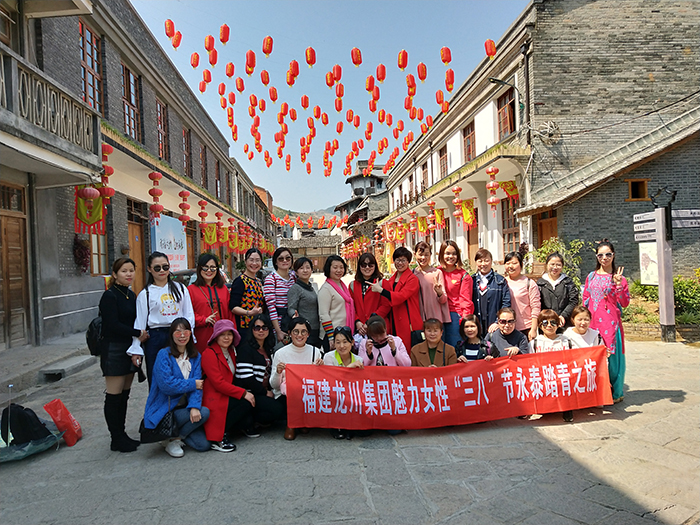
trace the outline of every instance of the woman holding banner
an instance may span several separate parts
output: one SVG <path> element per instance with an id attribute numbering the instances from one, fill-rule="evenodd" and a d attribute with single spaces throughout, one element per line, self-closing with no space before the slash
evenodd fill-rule
<path id="1" fill-rule="evenodd" d="M 596 254 L 597 262 L 596 269 L 587 276 L 583 293 L 583 304 L 592 312 L 591 328 L 599 331 L 609 352 L 608 363 L 609 374 L 612 391 L 613 403 L 619 403 L 624 399 L 623 392 L 625 369 L 625 357 L 624 336 L 621 318 L 623 308 L 628 306 L 630 302 L 630 297 L 627 280 L 623 275 L 624 267 L 617 267 L 615 260 L 614 248 L 611 242 L 604 240 L 597 245 Z"/>
<path id="2" fill-rule="evenodd" d="M 191 298 L 195 320 L 194 331 L 197 349 L 201 354 L 207 346 L 207 342 L 212 334 L 215 322 L 222 319 L 233 319 L 229 308 L 230 296 L 221 273 L 219 262 L 216 256 L 210 253 L 204 253 L 199 258 L 196 270 L 197 280 L 187 288 Z"/>

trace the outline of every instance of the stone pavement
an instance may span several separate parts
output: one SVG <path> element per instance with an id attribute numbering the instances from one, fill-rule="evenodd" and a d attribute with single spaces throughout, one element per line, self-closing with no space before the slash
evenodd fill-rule
<path id="1" fill-rule="evenodd" d="M 256 440 L 237 436 L 238 451 L 226 455 L 213 451 L 200 454 L 186 448 L 184 459 L 170 458 L 158 444 L 141 446 L 135 454 L 110 453 L 107 429 L 102 417 L 103 383 L 97 365 L 31 393 L 24 403 L 46 417 L 41 405 L 59 396 L 83 426 L 84 438 L 72 449 L 65 446 L 0 468 L 0 524 L 131 524 L 212 523 L 377 524 L 614 524 L 700 524 L 700 413 L 700 348 L 677 343 L 637 342 L 628 344 L 628 369 L 625 401 L 612 407 L 576 411 L 574 424 L 564 423 L 558 413 L 530 421 L 511 419 L 461 427 L 409 432 L 393 437 L 382 432 L 349 441 L 334 441 L 325 430 L 316 429 L 292 442 L 283 441 L 281 428 L 272 429 Z M 127 430 L 135 437 L 145 401 L 146 387 L 135 384 Z"/>

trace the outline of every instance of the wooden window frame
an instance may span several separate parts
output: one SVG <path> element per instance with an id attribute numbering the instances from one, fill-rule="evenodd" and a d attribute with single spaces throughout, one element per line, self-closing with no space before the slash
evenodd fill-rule
<path id="1" fill-rule="evenodd" d="M 439 158 L 440 180 L 444 179 L 448 173 L 448 162 L 447 147 L 446 145 L 439 149 L 438 151 Z"/>
<path id="2" fill-rule="evenodd" d="M 122 65 L 122 100 L 124 120 L 124 126 L 125 134 L 138 142 L 142 142 L 140 102 L 140 94 L 139 77 L 132 72 L 123 62 Z"/>
<path id="3" fill-rule="evenodd" d="M 463 145 L 464 163 L 467 163 L 475 158 L 475 132 L 474 121 L 472 121 L 462 130 L 463 140 Z"/>
<path id="4" fill-rule="evenodd" d="M 516 205 L 514 201 L 508 198 L 503 198 L 501 202 L 502 235 L 503 241 L 503 251 L 504 255 L 512 251 L 518 251 L 520 244 L 520 233 L 518 221 L 514 213 Z M 509 242 L 507 238 L 510 234 L 514 235 L 514 240 Z"/>
<path id="5" fill-rule="evenodd" d="M 221 189 L 220 166 L 220 162 L 217 158 L 215 161 L 215 193 L 217 199 L 221 200 L 221 193 L 222 195 Z"/>
<path id="6" fill-rule="evenodd" d="M 109 273 L 108 262 L 108 246 L 106 233 L 102 234 L 91 233 L 89 237 L 91 255 L 90 260 L 90 267 L 91 275 L 95 276 L 100 275 L 106 275 Z M 97 268 L 95 268 L 95 263 L 97 260 Z M 95 251 L 95 246 L 97 246 L 97 251 Z"/>
<path id="7" fill-rule="evenodd" d="M 158 150 L 159 158 L 169 163 L 169 150 L 168 117 L 168 106 L 158 99 L 156 99 L 157 132 Z"/>
<path id="8" fill-rule="evenodd" d="M 504 139 L 515 132 L 515 90 L 511 87 L 501 96 L 497 99 L 498 115 L 498 123 L 499 141 Z"/>
<path id="9" fill-rule="evenodd" d="M 232 179 L 231 175 L 229 171 L 225 171 L 225 175 L 227 194 L 227 202 L 229 206 L 233 207 L 232 192 Z"/>
<path id="10" fill-rule="evenodd" d="M 422 164 L 421 169 L 421 193 L 427 189 L 428 187 L 428 163 L 426 162 Z"/>
<path id="11" fill-rule="evenodd" d="M 81 19 L 79 19 L 79 42 L 81 58 L 81 78 L 82 100 L 92 107 L 100 114 L 104 116 L 104 100 L 102 70 L 102 41 L 88 25 Z"/>
<path id="12" fill-rule="evenodd" d="M 651 179 L 649 178 L 635 178 L 633 179 L 624 179 L 628 184 L 628 197 L 624 202 L 635 202 L 650 201 L 648 190 L 648 184 Z M 645 191 L 646 197 L 633 197 L 633 184 L 643 182 Z"/>
<path id="13" fill-rule="evenodd" d="M 200 166 L 201 186 L 206 189 L 208 189 L 207 156 L 207 149 L 206 145 L 202 144 L 200 146 Z"/>
<path id="14" fill-rule="evenodd" d="M 5 33 L 0 33 L 0 42 L 1 42 L 10 48 L 16 51 L 15 47 L 13 45 L 14 36 L 13 31 L 13 25 L 16 25 L 17 19 L 16 12 L 8 10 L 6 6 L 0 5 L 0 16 L 6 23 L 5 27 L 9 30 Z"/>
<path id="15" fill-rule="evenodd" d="M 191 139 L 191 132 L 188 128 L 183 128 L 182 135 L 183 161 L 183 174 L 188 178 L 192 179 L 192 162 Z"/>

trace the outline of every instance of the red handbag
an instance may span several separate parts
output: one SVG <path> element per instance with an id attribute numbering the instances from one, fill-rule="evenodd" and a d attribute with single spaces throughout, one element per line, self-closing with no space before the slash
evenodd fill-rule
<path id="1" fill-rule="evenodd" d="M 65 443 L 69 446 L 73 446 L 82 436 L 82 430 L 80 425 L 68 410 L 60 399 L 55 399 L 44 405 L 44 409 L 51 416 L 59 431 L 66 431 L 63 436 Z"/>

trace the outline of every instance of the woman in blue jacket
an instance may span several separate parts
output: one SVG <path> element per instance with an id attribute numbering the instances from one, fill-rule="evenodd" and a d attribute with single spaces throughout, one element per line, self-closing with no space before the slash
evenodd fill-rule
<path id="1" fill-rule="evenodd" d="M 202 393 L 203 385 L 201 359 L 192 339 L 192 326 L 186 318 L 176 318 L 169 328 L 169 346 L 158 351 L 153 371 L 153 380 L 145 408 L 144 421 L 145 428 L 154 429 L 169 410 L 175 409 L 174 416 L 180 433 L 179 438 L 170 440 L 166 445 L 166 452 L 173 457 L 181 457 L 185 454 L 182 448 L 182 441 L 195 450 L 204 451 L 211 449 L 202 426 L 209 416 L 209 410 L 202 406 Z"/>
<path id="2" fill-rule="evenodd" d="M 497 320 L 499 310 L 511 306 L 511 300 L 510 291 L 506 279 L 492 270 L 493 257 L 490 251 L 481 247 L 475 254 L 475 259 L 477 270 L 473 277 L 473 289 L 472 298 L 474 305 L 474 312 L 480 320 L 482 335 L 495 331 L 498 327 Z"/>

